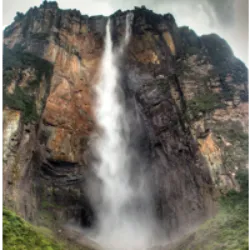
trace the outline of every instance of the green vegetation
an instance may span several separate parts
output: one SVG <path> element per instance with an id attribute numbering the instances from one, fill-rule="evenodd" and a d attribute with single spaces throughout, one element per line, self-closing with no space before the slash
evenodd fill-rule
<path id="1" fill-rule="evenodd" d="M 208 51 L 211 58 L 214 64 L 217 65 L 221 64 L 223 60 L 225 61 L 230 58 L 233 57 L 233 52 L 228 43 L 223 39 L 216 34 L 211 34 L 207 35 L 204 35 L 200 38 Z"/>
<path id="2" fill-rule="evenodd" d="M 16 87 L 13 94 L 8 94 L 4 92 L 3 95 L 3 100 L 4 104 L 13 109 L 19 110 L 23 112 L 23 117 L 24 123 L 28 123 L 32 121 L 36 121 L 38 119 L 38 115 L 36 110 L 35 97 L 28 94 L 24 92 L 24 90 L 18 86 L 16 86 Z"/>
<path id="3" fill-rule="evenodd" d="M 248 169 L 241 169 L 243 170 L 239 170 L 236 176 L 236 181 L 237 179 L 239 186 L 240 184 L 240 193 L 235 192 L 235 196 L 236 194 L 240 202 L 242 202 L 243 205 L 247 205 L 244 207 L 247 208 L 247 216 L 248 214 L 248 207 L 249 189 L 249 173 Z M 237 205 L 236 202 L 235 204 Z"/>
<path id="4" fill-rule="evenodd" d="M 222 89 L 221 94 L 223 99 L 225 99 L 227 101 L 233 100 L 233 98 L 236 92 L 236 88 L 235 87 L 228 84 L 224 82 L 221 83 Z"/>
<path id="5" fill-rule="evenodd" d="M 194 118 L 198 118 L 200 113 L 204 114 L 207 113 L 208 113 L 218 108 L 222 108 L 223 106 L 223 105 L 220 100 L 220 96 L 216 94 L 212 93 L 204 93 L 206 94 L 202 94 L 195 97 L 191 100 L 187 102 L 187 105 L 189 110 Z"/>
<path id="6" fill-rule="evenodd" d="M 223 150 L 222 158 L 224 167 L 228 170 L 234 171 L 235 167 L 237 167 L 240 169 L 245 167 L 248 161 L 248 134 L 244 132 L 241 124 L 240 121 L 233 121 L 229 120 L 226 127 L 221 123 L 217 122 L 217 124 L 213 126 L 213 130 L 214 132 L 217 136 L 217 142 L 218 144 Z M 222 142 L 222 137 L 228 142 L 232 145 L 229 146 L 225 146 L 223 140 Z"/>
<path id="7" fill-rule="evenodd" d="M 17 76 L 19 71 L 20 72 L 28 68 L 34 68 L 36 72 L 35 73 L 38 82 L 39 81 L 40 82 L 43 75 L 45 75 L 46 80 L 50 79 L 53 69 L 53 65 L 49 62 L 32 54 L 23 51 L 23 49 L 21 45 L 16 45 L 13 49 L 9 49 L 5 46 L 4 45 L 3 54 L 3 83 L 5 88 L 9 83 L 10 83 L 13 78 Z"/>
<path id="8" fill-rule="evenodd" d="M 248 80 L 248 71 L 246 67 L 243 62 L 234 58 L 233 52 L 232 50 L 226 41 L 215 34 L 211 34 L 207 35 L 204 35 L 200 37 L 201 40 L 207 50 L 212 63 L 215 67 L 215 70 L 220 77 L 224 80 L 228 73 L 232 74 L 233 79 L 236 83 L 236 84 L 240 82 L 247 82 Z"/>
<path id="9" fill-rule="evenodd" d="M 21 45 L 17 45 L 11 50 L 4 46 L 3 65 L 3 104 L 8 107 L 22 111 L 24 123 L 28 123 L 37 120 L 39 116 L 37 113 L 35 101 L 36 92 L 39 91 L 40 84 L 43 76 L 45 77 L 46 89 L 46 93 L 48 93 L 50 84 L 49 83 L 52 74 L 53 68 L 52 64 L 47 61 L 40 58 L 34 55 L 29 53 L 23 52 Z M 22 81 L 23 75 L 23 71 L 29 68 L 35 70 L 35 78 L 27 82 L 27 87 L 22 88 L 17 84 Z M 15 82 L 14 93 L 10 94 L 8 93 L 7 89 L 9 85 L 14 79 Z M 43 106 L 45 103 L 46 95 L 43 99 Z"/>
<path id="10" fill-rule="evenodd" d="M 163 16 L 158 14 L 156 14 L 151 10 L 148 9 L 144 6 L 140 7 L 142 8 L 136 7 L 135 8 L 134 13 L 135 11 L 135 15 L 137 18 L 140 17 L 145 18 L 146 23 L 152 27 L 152 29 L 157 30 L 157 25 L 163 20 Z M 171 16 L 170 19 L 171 21 Z"/>
<path id="11" fill-rule="evenodd" d="M 248 250 L 248 170 L 240 170 L 237 175 L 236 178 L 241 188 L 240 193 L 233 190 L 229 191 L 226 195 L 221 198 L 220 203 L 220 209 L 218 214 L 212 219 L 203 224 L 196 232 L 190 235 L 179 244 L 170 250 L 237 250 Z"/>
<path id="12" fill-rule="evenodd" d="M 60 250 L 64 249 L 63 245 L 57 242 L 53 239 L 41 232 L 36 228 L 32 226 L 16 215 L 12 212 L 4 208 L 3 211 L 3 249 L 6 250 L 34 250 Z"/>
<path id="13" fill-rule="evenodd" d="M 31 225 L 11 211 L 3 207 L 3 249 L 6 250 L 66 250 L 70 249 L 71 250 L 94 250 L 87 247 L 76 245 L 72 243 L 67 242 L 63 240 L 57 240 L 53 237 L 53 233 L 47 228 L 43 227 L 36 227 Z"/>
<path id="14" fill-rule="evenodd" d="M 186 26 L 183 26 L 178 29 L 182 45 L 183 51 L 184 54 L 195 55 L 201 55 L 201 48 L 202 48 L 201 44 L 200 39 L 197 35 L 193 30 Z"/>
<path id="15" fill-rule="evenodd" d="M 24 14 L 20 12 L 16 12 L 16 15 L 14 19 L 16 22 L 20 21 L 24 18 Z"/>

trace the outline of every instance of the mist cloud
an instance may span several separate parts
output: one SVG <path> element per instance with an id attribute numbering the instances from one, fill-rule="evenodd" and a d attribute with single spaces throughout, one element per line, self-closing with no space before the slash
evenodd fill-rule
<path id="1" fill-rule="evenodd" d="M 214 12 L 217 19 L 220 23 L 225 25 L 229 25 L 233 23 L 235 18 L 234 15 L 234 0 L 219 0 L 221 1 L 215 0 L 207 0 L 207 2 L 211 7 L 211 11 L 213 11 Z"/>

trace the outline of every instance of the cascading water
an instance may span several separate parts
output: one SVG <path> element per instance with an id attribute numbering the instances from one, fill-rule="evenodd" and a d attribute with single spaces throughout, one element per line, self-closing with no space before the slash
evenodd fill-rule
<path id="1" fill-rule="evenodd" d="M 96 208 L 97 218 L 97 236 L 94 237 L 96 241 L 107 249 L 118 250 L 146 249 L 152 236 L 152 225 L 150 218 L 149 200 L 146 189 L 143 190 L 144 180 L 138 180 L 137 187 L 131 183 L 131 169 L 139 166 L 134 166 L 129 147 L 129 128 L 123 101 L 121 88 L 119 86 L 119 73 L 116 65 L 129 42 L 133 17 L 130 12 L 126 17 L 126 23 L 125 36 L 116 55 L 113 49 L 111 34 L 111 22 L 109 19 L 106 28 L 105 50 L 102 60 L 100 75 L 100 80 L 96 88 L 97 99 L 96 102 L 96 119 L 100 134 L 95 145 L 96 154 L 99 160 L 95 167 L 96 174 L 101 182 L 101 187 L 100 194 L 101 200 Z"/>

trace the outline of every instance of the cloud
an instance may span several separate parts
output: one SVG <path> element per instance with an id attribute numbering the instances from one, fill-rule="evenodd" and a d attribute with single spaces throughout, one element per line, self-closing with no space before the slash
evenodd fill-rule
<path id="1" fill-rule="evenodd" d="M 228 25 L 232 24 L 235 20 L 234 9 L 234 0 L 206 0 L 207 4 L 210 5 L 212 13 L 216 14 L 214 15 L 220 23 L 224 25 Z"/>
<path id="2" fill-rule="evenodd" d="M 16 12 L 25 12 L 31 7 L 38 5 L 40 5 L 41 1 L 37 0 L 20 1 L 16 0 L 11 1 L 7 0 L 3 0 L 3 25 L 9 25 L 13 20 L 15 16 Z"/>
<path id="3" fill-rule="evenodd" d="M 235 30 L 240 34 L 237 36 L 239 39 L 239 43 L 235 44 L 236 50 L 242 50 L 244 54 L 243 58 L 244 62 L 248 62 L 249 48 L 249 4 L 248 0 L 242 0 L 241 3 L 242 4 L 237 4 L 235 10 L 236 8 L 236 13 L 235 18 L 237 21 L 235 26 Z"/>

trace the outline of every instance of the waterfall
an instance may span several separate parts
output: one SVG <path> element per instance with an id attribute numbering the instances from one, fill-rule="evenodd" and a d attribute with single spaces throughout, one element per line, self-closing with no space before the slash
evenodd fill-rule
<path id="1" fill-rule="evenodd" d="M 123 96 L 122 91 L 119 85 L 119 72 L 116 65 L 129 42 L 131 31 L 131 24 L 133 17 L 130 12 L 126 17 L 125 36 L 118 50 L 114 53 L 111 35 L 111 22 L 109 19 L 106 26 L 105 49 L 102 59 L 100 74 L 100 80 L 96 87 L 96 103 L 95 112 L 99 135 L 95 145 L 95 152 L 99 161 L 94 167 L 96 175 L 101 182 L 100 194 L 101 200 L 96 208 L 97 214 L 97 235 L 94 239 L 107 249 L 120 250 L 146 249 L 152 236 L 151 225 L 149 213 L 145 212 L 149 206 L 149 201 L 147 198 L 147 191 L 143 189 L 144 179 L 137 182 L 137 189 L 131 182 L 131 172 L 132 168 L 137 168 L 133 164 L 129 147 L 130 136 Z"/>

